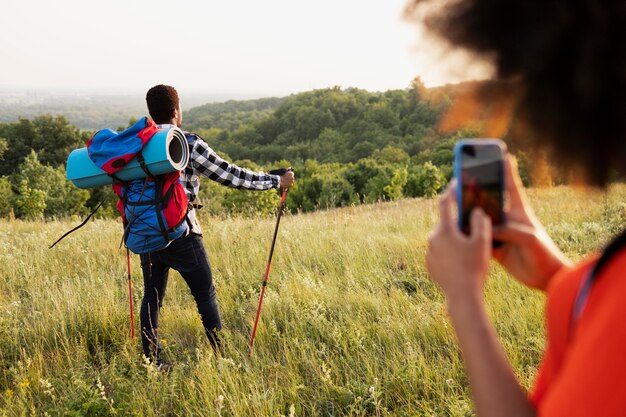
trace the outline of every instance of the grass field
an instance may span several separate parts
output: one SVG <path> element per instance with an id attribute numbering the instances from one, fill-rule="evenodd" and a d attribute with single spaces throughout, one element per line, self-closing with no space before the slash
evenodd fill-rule
<path id="1" fill-rule="evenodd" d="M 167 356 L 175 365 L 170 373 L 159 372 L 142 360 L 139 340 L 130 338 L 125 251 L 119 248 L 121 226 L 113 221 L 93 221 L 51 250 L 47 247 L 78 221 L 30 222 L 0 221 L 0 416 L 363 416 L 473 416 L 470 393 L 452 329 L 448 323 L 441 293 L 429 280 L 423 261 L 428 235 L 438 215 L 435 200 L 406 200 L 283 217 L 253 355 L 247 358 L 247 349 L 275 219 L 201 218 L 205 234 L 205 244 L 211 258 L 225 330 L 225 355 L 216 359 L 206 341 L 192 297 L 176 272 L 172 275 L 162 311 L 160 336 Z M 626 186 L 615 186 L 607 193 L 577 191 L 566 187 L 532 190 L 530 196 L 539 216 L 562 249 L 575 260 L 596 249 L 625 225 Z M 543 347 L 543 295 L 520 286 L 495 265 L 484 293 L 500 338 L 525 387 L 531 386 Z M 141 300 L 142 282 L 137 256 L 132 259 L 135 312 Z"/>

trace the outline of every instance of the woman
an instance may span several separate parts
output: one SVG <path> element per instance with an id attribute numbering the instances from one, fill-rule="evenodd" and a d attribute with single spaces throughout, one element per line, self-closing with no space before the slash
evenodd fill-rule
<path id="1" fill-rule="evenodd" d="M 626 364 L 626 249 L 624 235 L 609 244 L 599 263 L 596 255 L 575 266 L 561 253 L 534 216 L 525 197 L 514 159 L 508 158 L 505 164 L 509 205 L 506 225 L 494 229 L 485 213 L 478 208 L 472 211 L 470 237 L 460 233 L 455 221 L 454 180 L 443 196 L 440 205 L 440 222 L 431 235 L 426 261 L 431 277 L 445 293 L 449 315 L 454 326 L 466 365 L 478 416 L 626 416 L 626 383 L 622 382 Z M 565 166 L 580 168 L 590 183 L 603 186 L 612 173 L 624 174 L 626 165 L 626 1 L 597 0 L 532 2 L 525 0 L 457 0 L 435 9 L 428 0 L 414 0 L 408 10 L 411 15 L 424 20 L 431 31 L 454 46 L 461 47 L 493 63 L 496 79 L 500 85 L 509 85 L 507 98 L 513 97 L 517 123 L 541 145 L 547 145 Z M 547 346 L 535 385 L 530 396 L 521 388 L 487 317 L 482 292 L 489 262 L 492 257 L 502 264 L 515 278 L 527 285 L 547 292 Z M 503 241 L 504 246 L 492 250 L 492 239 Z"/>

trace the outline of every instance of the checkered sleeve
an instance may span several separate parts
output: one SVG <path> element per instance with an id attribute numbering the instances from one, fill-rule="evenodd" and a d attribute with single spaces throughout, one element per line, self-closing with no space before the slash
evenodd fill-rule
<path id="1" fill-rule="evenodd" d="M 192 165 L 194 172 L 198 175 L 204 176 L 225 186 L 238 189 L 259 190 L 265 190 L 273 188 L 278 188 L 280 184 L 280 176 L 268 174 L 261 172 L 256 172 L 239 167 L 224 160 L 212 149 L 208 145 L 204 140 L 198 138 L 193 146 L 192 152 L 190 156 Z"/>

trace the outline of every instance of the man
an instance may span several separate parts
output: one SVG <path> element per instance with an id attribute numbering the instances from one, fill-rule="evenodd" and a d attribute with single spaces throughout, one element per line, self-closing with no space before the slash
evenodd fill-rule
<path id="1" fill-rule="evenodd" d="M 195 209 L 191 209 L 188 215 L 189 231 L 182 237 L 173 241 L 168 247 L 162 250 L 140 255 L 144 281 L 144 296 L 142 301 L 140 317 L 143 353 L 160 367 L 162 363 L 157 337 L 158 327 L 158 315 L 167 285 L 169 268 L 173 268 L 179 272 L 189 287 L 194 298 L 209 341 L 214 350 L 218 351 L 220 347 L 219 331 L 222 327 L 215 288 L 213 284 L 211 268 L 202 240 L 202 232 L 196 217 Z M 185 188 L 189 202 L 193 204 L 199 194 L 199 177 L 204 176 L 223 185 L 234 188 L 254 190 L 265 190 L 273 188 L 287 189 L 294 183 L 294 172 L 288 171 L 280 176 L 246 170 L 229 163 L 216 154 L 201 138 L 192 133 L 185 132 L 190 151 L 189 161 L 180 178 Z M 175 126 L 180 127 L 182 123 L 182 115 L 180 101 L 177 92 L 172 86 L 158 85 L 147 91 L 146 100 L 150 115 L 157 125 L 164 128 Z"/>

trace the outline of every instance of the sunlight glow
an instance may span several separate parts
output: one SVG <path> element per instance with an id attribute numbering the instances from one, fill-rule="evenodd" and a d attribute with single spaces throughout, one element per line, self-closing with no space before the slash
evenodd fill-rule
<path id="1" fill-rule="evenodd" d="M 241 0 L 227 2 L 183 0 L 175 3 L 162 0 L 112 1 L 99 3 L 70 0 L 47 2 L 36 0 L 20 0 L 3 5 L 4 22 L 0 27 L 0 54 L 4 63 L 0 69 L 0 88 L 27 87 L 32 88 L 144 90 L 155 83 L 167 83 L 189 90 L 239 94 L 280 95 L 333 86 L 356 87 L 374 91 L 408 87 L 414 76 L 419 75 L 428 87 L 480 76 L 484 71 L 470 72 L 464 66 L 454 72 L 441 63 L 443 56 L 435 52 L 431 41 L 421 43 L 415 24 L 401 19 L 405 0 L 376 1 L 372 0 L 322 0 L 315 2 L 280 0 L 255 1 Z"/>

